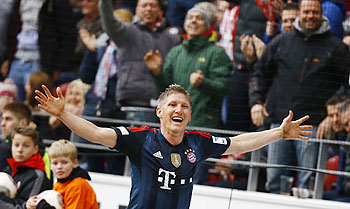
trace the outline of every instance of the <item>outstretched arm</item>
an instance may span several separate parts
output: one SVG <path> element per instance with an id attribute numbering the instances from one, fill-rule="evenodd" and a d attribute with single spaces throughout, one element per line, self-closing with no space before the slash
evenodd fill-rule
<path id="1" fill-rule="evenodd" d="M 94 143 L 98 143 L 110 147 L 114 147 L 117 142 L 117 136 L 114 130 L 110 128 L 105 128 L 99 127 L 92 123 L 65 110 L 64 109 L 65 104 L 64 97 L 60 88 L 57 88 L 57 93 L 58 97 L 54 97 L 46 86 L 42 85 L 43 91 L 44 89 L 45 94 L 36 89 L 35 93 L 39 95 L 34 98 L 41 104 L 37 105 L 42 109 L 51 114 L 57 117 L 71 130 L 81 137 L 89 141 Z"/>
<path id="2" fill-rule="evenodd" d="M 309 119 L 309 116 L 305 116 L 295 121 L 292 121 L 293 116 L 293 112 L 289 110 L 289 114 L 284 120 L 280 127 L 265 131 L 242 134 L 234 137 L 230 137 L 231 142 L 230 146 L 223 155 L 231 154 L 235 154 L 242 153 L 255 150 L 280 139 L 299 138 L 305 140 L 309 138 L 301 135 L 311 135 L 313 131 L 305 131 L 312 129 L 312 125 L 302 125 L 300 124 Z"/>

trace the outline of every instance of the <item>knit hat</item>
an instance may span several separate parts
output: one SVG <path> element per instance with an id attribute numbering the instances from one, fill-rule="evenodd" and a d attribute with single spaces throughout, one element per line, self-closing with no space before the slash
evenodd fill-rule
<path id="1" fill-rule="evenodd" d="M 0 96 L 5 95 L 14 97 L 16 100 L 17 96 L 17 88 L 13 81 L 10 79 L 5 79 L 4 81 L 0 82 Z"/>
<path id="2" fill-rule="evenodd" d="M 198 12 L 202 14 L 204 20 L 206 25 L 206 29 L 209 30 L 212 22 L 211 14 L 210 14 L 206 11 L 200 8 L 194 8 L 196 7 L 192 8 L 189 10 L 188 11 L 186 17 L 187 20 L 187 15 L 192 12 Z"/>

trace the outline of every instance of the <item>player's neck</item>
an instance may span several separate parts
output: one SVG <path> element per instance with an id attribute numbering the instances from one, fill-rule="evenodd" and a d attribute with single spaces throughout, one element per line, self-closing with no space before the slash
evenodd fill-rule
<path id="1" fill-rule="evenodd" d="M 181 143 L 183 139 L 184 133 L 183 131 L 182 133 L 176 132 L 176 133 L 169 131 L 162 131 L 165 129 L 161 129 L 161 132 L 162 134 L 165 138 L 171 145 L 175 146 Z"/>

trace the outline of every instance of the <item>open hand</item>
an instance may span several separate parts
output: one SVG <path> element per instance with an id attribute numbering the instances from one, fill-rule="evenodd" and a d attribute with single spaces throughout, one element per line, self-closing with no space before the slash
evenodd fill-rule
<path id="1" fill-rule="evenodd" d="M 91 51 L 96 51 L 97 43 L 96 36 L 95 34 L 91 34 L 84 28 L 80 28 L 79 32 L 80 38 L 84 45 Z"/>
<path id="2" fill-rule="evenodd" d="M 290 109 L 289 114 L 286 118 L 285 117 L 280 127 L 282 132 L 281 134 L 282 138 L 299 138 L 305 140 L 310 139 L 307 137 L 301 135 L 311 135 L 312 133 L 312 131 L 307 131 L 305 130 L 310 130 L 314 127 L 311 125 L 299 125 L 309 119 L 309 117 L 308 115 L 301 118 L 295 121 L 292 121 L 293 115 L 293 113 Z"/>
<path id="3" fill-rule="evenodd" d="M 242 52 L 246 57 L 247 62 L 252 63 L 256 60 L 254 45 L 252 37 L 248 35 L 242 34 L 240 37 L 241 47 L 242 48 L 240 48 Z"/>
<path id="4" fill-rule="evenodd" d="M 145 64 L 147 65 L 147 66 L 151 71 L 154 75 L 159 75 L 161 72 L 162 59 L 161 54 L 159 51 L 160 50 L 155 50 L 155 52 L 152 50 L 148 51 L 144 57 Z"/>
<path id="5" fill-rule="evenodd" d="M 44 85 L 42 85 L 43 91 L 44 89 L 45 94 L 38 90 L 34 90 L 37 95 L 39 95 L 34 98 L 41 104 L 38 104 L 38 107 L 53 115 L 57 117 L 60 117 L 64 109 L 65 103 L 64 96 L 63 96 L 61 88 L 59 86 L 56 90 L 58 97 L 54 97 L 51 93 L 49 89 Z"/>

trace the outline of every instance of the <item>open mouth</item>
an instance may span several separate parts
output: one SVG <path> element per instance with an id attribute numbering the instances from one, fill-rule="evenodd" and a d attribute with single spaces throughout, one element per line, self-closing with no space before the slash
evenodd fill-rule
<path id="1" fill-rule="evenodd" d="M 173 117 L 172 120 L 173 122 L 178 123 L 182 123 L 183 119 L 179 117 Z"/>

